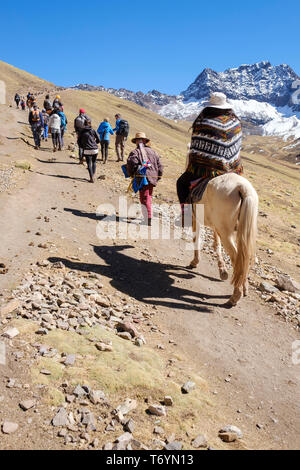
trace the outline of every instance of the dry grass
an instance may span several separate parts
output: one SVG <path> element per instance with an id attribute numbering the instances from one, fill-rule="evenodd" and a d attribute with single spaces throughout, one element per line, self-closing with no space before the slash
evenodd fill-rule
<path id="1" fill-rule="evenodd" d="M 263 249 L 271 248 L 275 254 L 268 260 L 290 273 L 297 275 L 297 265 L 300 265 L 300 252 L 299 248 L 300 234 L 300 175 L 299 168 L 293 163 L 295 159 L 287 148 L 288 144 L 276 138 L 267 138 L 256 136 L 249 136 L 245 140 L 242 156 L 245 168 L 245 176 L 252 182 L 258 193 L 260 201 L 260 211 L 268 215 L 265 217 L 259 217 L 258 246 Z"/>
<path id="2" fill-rule="evenodd" d="M 142 439 L 153 437 L 153 420 L 149 420 L 145 412 L 147 405 L 143 402 L 146 397 L 152 402 L 158 403 L 166 395 L 171 395 L 174 401 L 174 406 L 168 408 L 168 415 L 164 428 L 174 430 L 174 425 L 180 434 L 190 429 L 193 424 L 198 423 L 201 416 L 213 416 L 214 409 L 208 397 L 207 385 L 201 378 L 187 371 L 184 375 L 177 365 L 172 366 L 173 378 L 167 378 L 167 359 L 160 353 L 146 346 L 138 348 L 131 343 L 100 327 L 84 330 L 84 334 L 80 336 L 76 333 L 59 330 L 52 331 L 45 337 L 37 338 L 34 332 L 38 328 L 34 322 L 23 320 L 15 320 L 12 324 L 19 329 L 22 337 L 31 343 L 38 342 L 55 348 L 60 352 L 76 354 L 76 361 L 74 366 L 66 367 L 62 364 L 60 355 L 53 358 L 40 357 L 31 369 L 33 383 L 47 385 L 45 403 L 56 406 L 64 403 L 64 396 L 61 391 L 61 382 L 68 381 L 70 385 L 85 384 L 105 392 L 114 406 L 118 404 L 126 397 L 136 398 L 139 402 L 137 413 L 140 422 L 146 424 L 135 434 Z M 112 341 L 113 347 L 113 352 L 100 352 L 88 338 L 94 338 Z M 188 378 L 196 382 L 196 388 L 192 393 L 185 395 L 181 393 L 181 386 Z M 51 375 L 47 376 L 40 373 L 41 368 L 51 371 Z"/>
<path id="3" fill-rule="evenodd" d="M 29 161 L 23 160 L 17 160 L 15 163 L 15 167 L 18 168 L 25 170 L 30 170 L 32 165 L 31 164 Z"/>
<path id="4" fill-rule="evenodd" d="M 35 76 L 25 71 L 19 69 L 13 66 L 2 61 L 0 61 L 0 80 L 4 81 L 6 85 L 7 103 L 11 103 L 16 92 L 22 95 L 26 94 L 30 91 L 34 92 L 41 91 L 45 91 L 54 88 L 53 84 Z"/>

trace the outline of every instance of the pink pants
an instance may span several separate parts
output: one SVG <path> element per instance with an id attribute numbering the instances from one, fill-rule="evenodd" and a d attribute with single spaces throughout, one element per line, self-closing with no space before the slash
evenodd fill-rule
<path id="1" fill-rule="evenodd" d="M 142 204 L 142 212 L 145 219 L 151 219 L 152 215 L 152 209 L 151 205 L 152 201 L 152 195 L 154 186 L 153 185 L 149 183 L 148 185 L 144 187 L 145 188 L 139 191 L 141 206 Z"/>

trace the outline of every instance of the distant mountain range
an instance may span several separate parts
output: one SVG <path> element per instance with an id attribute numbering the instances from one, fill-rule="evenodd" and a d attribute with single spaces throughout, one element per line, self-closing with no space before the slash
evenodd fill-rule
<path id="1" fill-rule="evenodd" d="M 198 115 L 211 92 L 218 91 L 224 92 L 238 115 L 244 122 L 245 126 L 249 132 L 267 135 L 277 135 L 287 138 L 291 137 L 300 138 L 300 104 L 294 103 L 293 98 L 300 87 L 300 77 L 294 72 L 292 68 L 285 64 L 274 66 L 269 62 L 265 61 L 249 65 L 245 65 L 220 72 L 207 68 L 202 71 L 191 85 L 177 96 L 164 94 L 156 90 L 152 90 L 147 93 L 130 91 L 122 88 L 118 89 L 108 88 L 86 84 L 79 84 L 71 88 L 89 91 L 105 91 L 121 98 L 132 101 L 139 105 L 158 113 L 170 119 L 179 119 L 192 120 Z M 298 98 L 300 103 L 300 92 Z"/>

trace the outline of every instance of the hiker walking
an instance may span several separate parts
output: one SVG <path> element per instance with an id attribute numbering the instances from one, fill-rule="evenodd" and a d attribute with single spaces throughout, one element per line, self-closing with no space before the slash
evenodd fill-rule
<path id="1" fill-rule="evenodd" d="M 33 95 L 32 94 L 30 99 L 31 101 L 31 107 L 33 107 L 36 103 L 37 105 L 37 101 L 35 96 Z"/>
<path id="2" fill-rule="evenodd" d="M 60 116 L 61 120 L 61 149 L 63 149 L 64 145 L 64 134 L 66 130 L 67 122 L 67 118 L 64 112 L 62 107 L 60 107 L 58 111 L 58 115 Z"/>
<path id="3" fill-rule="evenodd" d="M 136 144 L 136 149 L 129 154 L 126 167 L 128 175 L 137 177 L 139 186 L 143 180 L 143 176 L 145 176 L 144 184 L 139 189 L 140 201 L 142 206 L 142 210 L 145 223 L 151 226 L 152 216 L 152 196 L 154 188 L 163 175 L 163 167 L 159 155 L 149 145 L 150 141 L 143 132 L 138 132 L 132 142 Z M 140 177 L 136 176 L 140 173 Z"/>
<path id="4" fill-rule="evenodd" d="M 28 92 L 26 99 L 26 103 L 29 110 L 30 107 L 31 101 L 31 92 Z"/>
<path id="5" fill-rule="evenodd" d="M 79 111 L 79 115 L 75 118 L 74 123 L 74 128 L 77 135 L 77 141 L 79 149 L 79 164 L 83 164 L 83 150 L 80 146 L 79 141 L 79 139 L 81 132 L 85 126 L 85 124 L 87 120 L 91 121 L 89 117 L 86 113 L 84 109 L 80 109 Z"/>
<path id="6" fill-rule="evenodd" d="M 124 159 L 125 147 L 128 135 L 129 135 L 129 125 L 127 121 L 123 119 L 122 119 L 120 114 L 116 114 L 115 117 L 116 118 L 116 122 L 115 129 L 112 130 L 116 132 L 116 138 L 115 145 L 117 157 L 117 161 L 123 161 Z"/>
<path id="7" fill-rule="evenodd" d="M 61 150 L 62 146 L 61 141 L 61 118 L 58 113 L 58 110 L 54 109 L 51 114 L 49 120 L 49 127 L 51 132 L 53 147 L 53 152 L 56 152 L 57 150 Z"/>
<path id="8" fill-rule="evenodd" d="M 80 133 L 78 140 L 79 145 L 83 150 L 83 156 L 85 157 L 89 173 L 91 183 L 95 182 L 96 167 L 96 163 L 98 152 L 98 144 L 101 142 L 97 133 L 92 127 L 91 120 L 87 119 L 83 128 Z"/>
<path id="9" fill-rule="evenodd" d="M 14 99 L 16 103 L 16 107 L 19 108 L 19 104 L 21 99 L 19 94 L 17 93 L 16 92 Z"/>
<path id="10" fill-rule="evenodd" d="M 51 95 L 47 94 L 44 101 L 43 106 L 47 113 L 48 114 L 50 115 L 52 111 L 52 105 L 50 100 L 50 96 Z"/>
<path id="11" fill-rule="evenodd" d="M 37 104 L 33 104 L 33 110 L 30 111 L 29 116 L 29 123 L 31 126 L 32 131 L 35 144 L 35 148 L 37 151 L 40 147 L 41 141 L 41 131 L 43 128 L 44 123 L 42 114 L 38 108 Z"/>
<path id="12" fill-rule="evenodd" d="M 45 109 L 42 110 L 43 122 L 44 122 L 43 129 L 42 139 L 46 141 L 48 140 L 48 130 L 49 116 L 46 111 Z"/>
<path id="13" fill-rule="evenodd" d="M 60 95 L 56 95 L 55 100 L 54 98 L 52 106 L 53 108 L 57 108 L 57 109 L 63 106 L 63 102 L 62 104 Z"/>
<path id="14" fill-rule="evenodd" d="M 26 107 L 26 105 L 24 97 L 21 99 L 20 105 L 22 110 L 25 111 Z"/>
<path id="15" fill-rule="evenodd" d="M 108 158 L 108 149 L 110 140 L 109 135 L 113 135 L 114 133 L 112 128 L 109 122 L 108 118 L 104 118 L 103 122 L 101 122 L 98 128 L 97 133 L 99 134 L 100 138 L 101 150 L 102 160 L 104 164 L 107 162 Z"/>

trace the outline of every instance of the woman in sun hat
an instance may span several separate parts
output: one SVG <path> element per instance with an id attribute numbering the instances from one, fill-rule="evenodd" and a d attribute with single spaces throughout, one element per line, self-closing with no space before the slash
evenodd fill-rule
<path id="1" fill-rule="evenodd" d="M 179 200 L 182 205 L 189 202 L 198 202 L 201 198 L 208 182 L 212 178 L 228 172 L 234 172 L 241 174 L 243 170 L 240 158 L 240 153 L 242 141 L 242 135 L 241 122 L 234 112 L 224 93 L 216 92 L 211 94 L 209 101 L 204 103 L 204 107 L 192 125 L 192 136 L 191 143 L 188 155 L 186 171 L 180 177 L 177 181 L 177 191 Z"/>
<path id="2" fill-rule="evenodd" d="M 143 175 L 140 180 L 145 176 L 146 181 L 142 180 L 146 183 L 139 189 L 140 201 L 142 206 L 142 210 L 144 218 L 144 223 L 147 223 L 150 227 L 152 218 L 152 196 L 154 188 L 163 175 L 163 167 L 160 160 L 160 156 L 149 145 L 150 139 L 142 132 L 138 132 L 132 141 L 136 145 L 136 149 L 129 154 L 127 161 L 126 169 L 129 176 L 135 176 L 138 174 Z"/>

